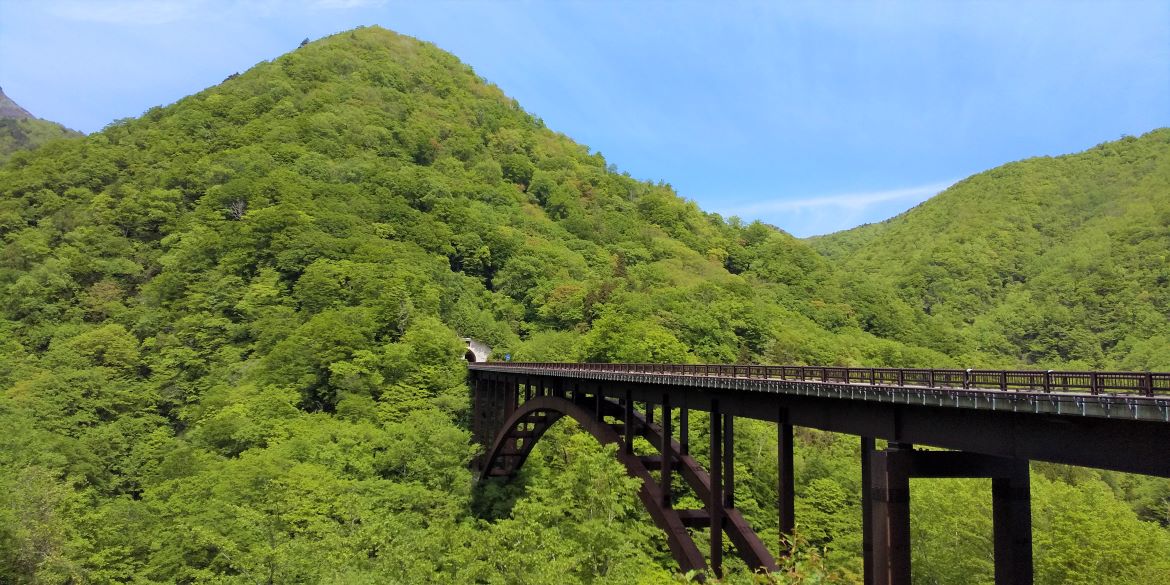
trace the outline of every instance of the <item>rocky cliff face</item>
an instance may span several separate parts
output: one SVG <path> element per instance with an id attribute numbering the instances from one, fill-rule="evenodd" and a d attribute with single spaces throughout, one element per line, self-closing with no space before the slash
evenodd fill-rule
<path id="1" fill-rule="evenodd" d="M 10 98 L 0 88 L 0 165 L 4 164 L 14 153 L 24 150 L 31 150 L 55 139 L 81 136 L 81 133 L 66 128 L 58 123 L 37 118 Z"/>
<path id="2" fill-rule="evenodd" d="M 0 118 L 21 119 L 30 119 L 35 117 L 16 103 L 3 92 L 2 88 L 0 88 Z"/>

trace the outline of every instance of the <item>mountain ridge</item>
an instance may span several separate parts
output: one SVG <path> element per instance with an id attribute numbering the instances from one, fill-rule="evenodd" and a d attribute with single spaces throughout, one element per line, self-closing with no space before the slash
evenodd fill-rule
<path id="1" fill-rule="evenodd" d="M 662 183 L 639 182 L 616 171 L 603 156 L 551 130 L 456 58 L 431 45 L 372 26 L 320 39 L 219 84 L 83 138 L 51 142 L 0 167 L 0 582 L 566 583 L 668 583 L 680 577 L 637 499 L 638 486 L 609 452 L 566 423 L 552 427 L 526 461 L 522 482 L 473 492 L 468 463 L 480 447 L 471 442 L 462 335 L 477 338 L 520 361 L 744 362 L 958 367 L 962 356 L 929 348 L 951 331 L 866 274 L 844 272 L 803 242 L 768 226 L 709 215 Z M 1033 492 L 1037 541 L 1070 544 L 1038 548 L 1037 583 L 1067 582 L 1066 568 L 1101 558 L 1086 582 L 1158 582 L 1170 574 L 1170 534 L 1159 523 L 1167 495 L 1155 481 L 1040 468 Z M 862 571 L 856 440 L 802 428 L 795 457 L 798 517 L 810 528 L 798 539 L 792 571 L 822 582 L 856 582 Z M 953 582 L 991 582 L 990 503 L 978 485 L 957 481 L 915 492 L 918 526 L 976 525 L 957 547 L 952 533 L 915 540 L 942 553 L 915 559 L 915 573 Z M 737 420 L 736 501 L 748 521 L 766 531 L 777 527 L 775 428 Z M 728 582 L 756 582 L 744 569 L 728 565 Z M 1093 515 L 1049 512 L 1056 505 L 1099 511 Z M 704 441 L 695 440 L 691 455 L 709 462 Z"/>
<path id="2" fill-rule="evenodd" d="M 83 135 L 54 122 L 37 118 L 6 95 L 0 87 L 0 166 L 17 152 L 33 149 L 53 140 Z"/>
<path id="3" fill-rule="evenodd" d="M 927 313 L 943 311 L 942 319 L 956 325 L 975 324 L 1015 351 L 1024 363 L 1078 362 L 1082 367 L 1170 367 L 1170 360 L 1132 360 L 1127 357 L 1131 349 L 1150 345 L 1141 338 L 1165 339 L 1166 329 L 1160 325 L 1170 314 L 1170 301 L 1164 293 L 1167 274 L 1152 260 L 1165 256 L 1156 252 L 1170 246 L 1164 232 L 1170 209 L 1170 128 L 1160 128 L 1143 135 L 1107 142 L 1082 152 L 1056 157 L 1037 157 L 1005 165 L 971 176 L 934 198 L 890 220 L 811 240 L 810 244 L 848 270 L 858 270 L 879 276 L 907 300 Z M 988 321 L 1007 318 L 1012 307 L 1024 311 L 1025 297 L 1045 305 L 1051 314 L 1065 315 L 1059 326 L 1068 330 L 1068 338 L 1031 318 L 1029 327 L 1047 331 L 1048 340 L 1027 339 L 1027 331 L 997 332 Z M 1093 294 L 1072 292 L 1078 279 L 1088 277 L 1096 282 Z"/>
<path id="4" fill-rule="evenodd" d="M 0 118 L 21 119 L 28 119 L 35 118 L 32 114 L 19 105 L 5 94 L 0 86 Z"/>

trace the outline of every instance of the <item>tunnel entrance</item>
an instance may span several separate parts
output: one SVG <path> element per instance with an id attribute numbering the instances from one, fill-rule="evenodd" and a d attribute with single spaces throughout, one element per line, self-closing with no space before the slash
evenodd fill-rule
<path id="1" fill-rule="evenodd" d="M 468 363 L 473 363 L 478 362 L 473 351 L 469 350 L 465 353 L 464 358 Z"/>

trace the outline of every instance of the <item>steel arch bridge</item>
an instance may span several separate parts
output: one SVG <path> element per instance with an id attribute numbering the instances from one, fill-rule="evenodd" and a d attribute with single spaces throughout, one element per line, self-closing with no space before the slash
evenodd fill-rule
<path id="1" fill-rule="evenodd" d="M 730 539 L 746 563 L 754 569 L 777 570 L 775 559 L 734 506 L 733 492 L 716 483 L 690 455 L 688 446 L 672 438 L 668 419 L 663 419 L 666 425 L 656 424 L 643 413 L 632 408 L 632 400 L 621 404 L 610 399 L 561 393 L 549 395 L 531 396 L 520 404 L 504 421 L 482 464 L 482 478 L 511 477 L 519 470 L 537 442 L 552 425 L 563 417 L 571 418 L 601 443 L 619 445 L 617 456 L 629 475 L 642 481 L 639 497 L 657 526 L 665 532 L 672 555 L 683 571 L 706 569 L 706 560 L 687 529 L 722 523 Z M 676 470 L 702 501 L 721 503 L 704 510 L 677 510 L 672 505 L 672 475 Z M 640 436 L 658 447 L 659 454 L 651 456 L 636 455 L 633 450 L 633 436 Z M 660 471 L 660 481 L 654 478 L 650 471 Z M 728 458 L 725 465 L 729 471 L 734 462 Z M 605 422 L 607 418 L 617 418 L 622 422 Z M 631 433 L 625 433 L 626 428 L 637 429 Z M 731 434 L 725 432 L 724 437 L 730 440 Z"/>
<path id="2" fill-rule="evenodd" d="M 794 425 L 858 435 L 861 439 L 864 580 L 866 584 L 901 584 L 910 582 L 909 478 L 991 477 L 996 584 L 1028 584 L 1033 581 L 1029 460 L 1037 460 L 1170 477 L 1170 373 L 1128 372 L 1041 372 L 709 365 L 498 363 L 469 363 L 473 400 L 472 434 L 487 450 L 474 462 L 481 481 L 515 476 L 543 434 L 558 420 L 569 417 L 603 444 L 618 444 L 617 457 L 631 477 L 641 479 L 640 498 L 656 525 L 665 532 L 672 556 L 683 571 L 709 569 L 721 575 L 725 534 L 740 558 L 753 570 L 776 571 L 776 560 L 735 506 L 733 423 L 738 416 L 777 423 L 779 524 L 782 535 L 790 534 L 795 523 L 792 454 Z M 694 410 L 709 412 L 710 466 L 705 470 L 690 454 L 689 413 Z M 704 504 L 700 509 L 676 509 L 673 494 L 676 474 Z M 706 558 L 692 537 L 690 529 L 709 529 L 709 548 Z M 634 438 L 642 437 L 658 451 L 647 456 L 634 451 Z M 889 441 L 886 450 L 875 450 L 875 438 Z M 949 450 L 916 451 L 915 443 Z"/>

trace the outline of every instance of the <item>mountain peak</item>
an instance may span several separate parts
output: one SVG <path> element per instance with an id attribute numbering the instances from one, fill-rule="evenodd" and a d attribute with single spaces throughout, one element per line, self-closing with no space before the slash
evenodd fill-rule
<path id="1" fill-rule="evenodd" d="M 0 118 L 21 119 L 30 119 L 35 118 L 32 114 L 20 106 L 5 94 L 0 87 Z"/>

